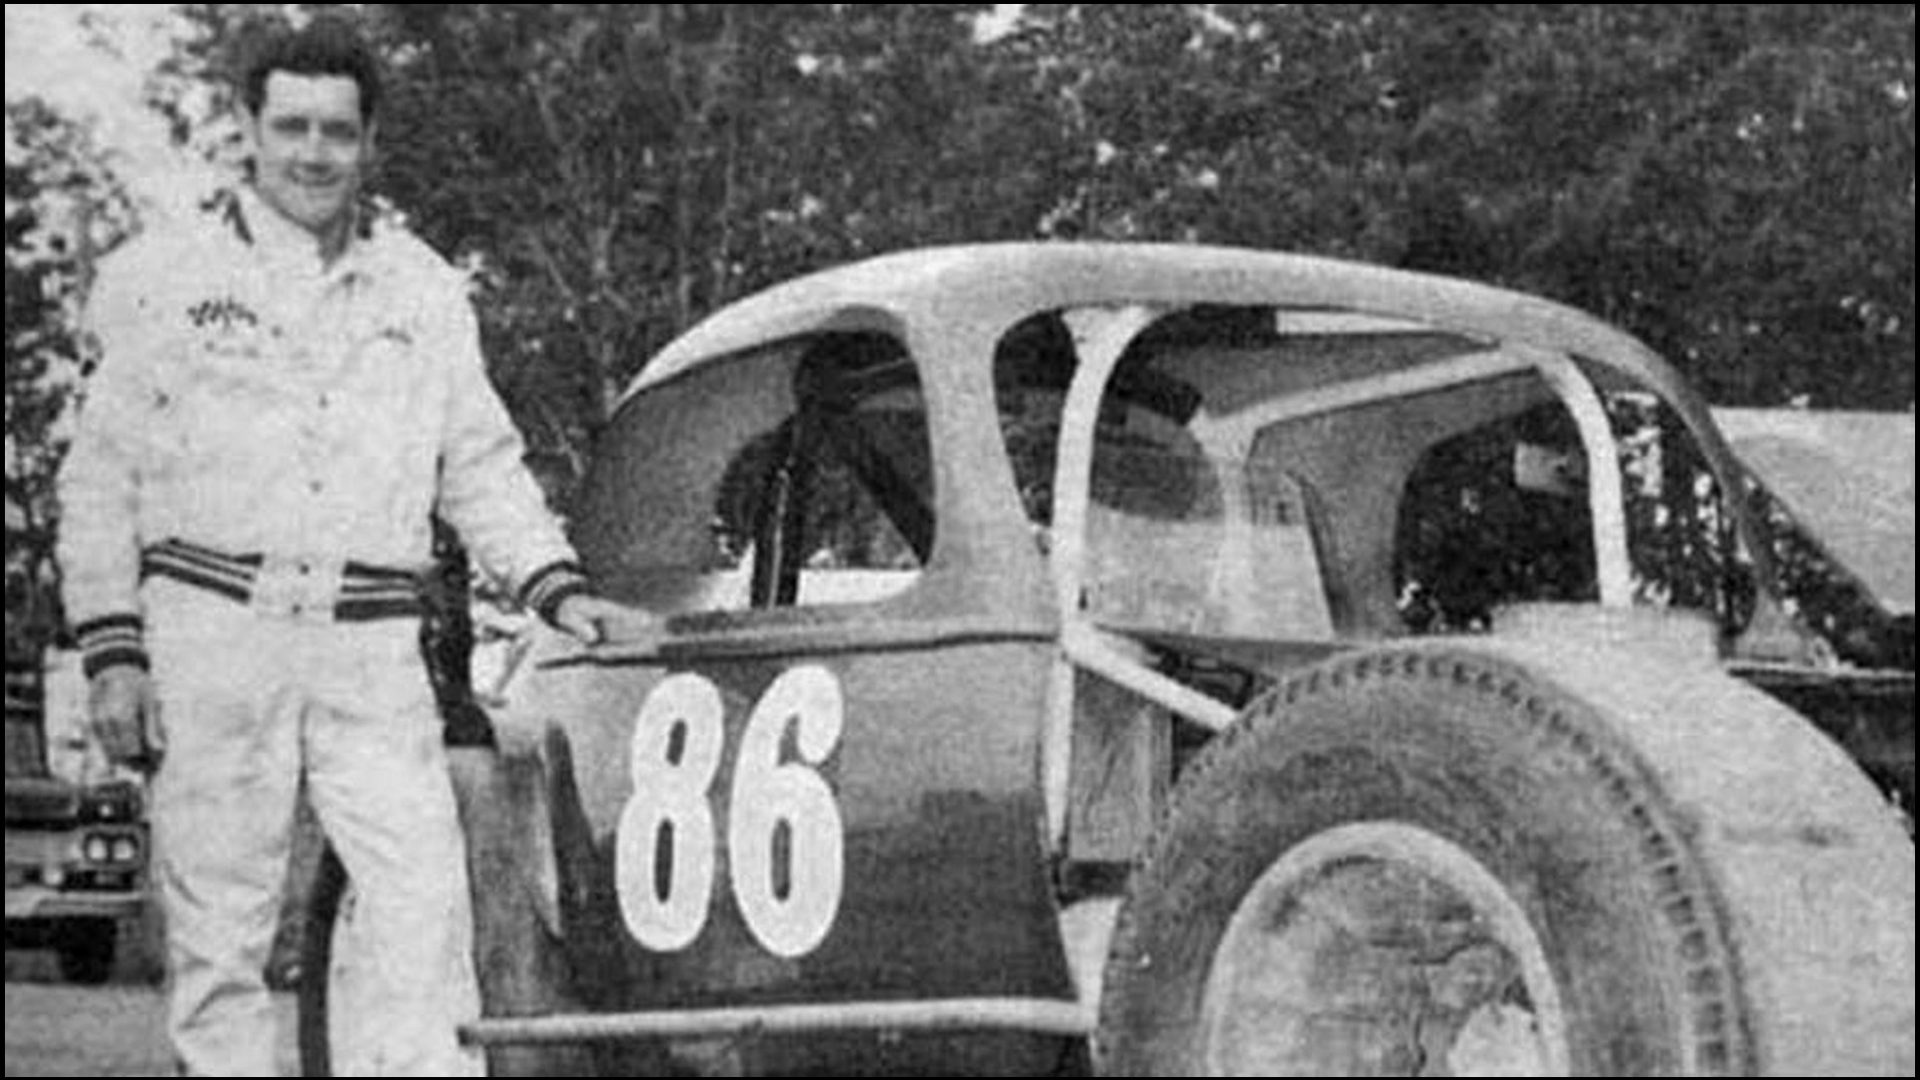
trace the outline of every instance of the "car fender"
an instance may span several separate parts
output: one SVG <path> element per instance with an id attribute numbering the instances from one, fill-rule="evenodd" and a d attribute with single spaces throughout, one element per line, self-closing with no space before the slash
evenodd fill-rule
<path id="1" fill-rule="evenodd" d="M 1592 704 L 1690 829 L 1721 896 L 1743 898 L 1736 909 L 1756 914 L 1740 936 L 1752 945 L 1737 960 L 1772 1043 L 1760 1052 L 1792 1075 L 1797 1054 L 1848 1039 L 1911 1036 L 1915 1008 L 1913 938 L 1889 929 L 1913 927 L 1915 852 L 1896 811 L 1842 748 L 1801 715 L 1720 668 L 1709 624 L 1674 612 L 1543 606 L 1496 620 L 1496 633 L 1471 643 L 1455 638 L 1433 641 L 1435 648 L 1483 650 Z M 1851 1033 L 1803 1029 L 1795 1018 L 1834 1014 L 1812 1002 L 1846 998 Z M 1808 905 L 1767 902 L 1783 888 L 1818 898 Z M 1807 909 L 1822 913 L 1818 921 L 1796 917 Z"/>

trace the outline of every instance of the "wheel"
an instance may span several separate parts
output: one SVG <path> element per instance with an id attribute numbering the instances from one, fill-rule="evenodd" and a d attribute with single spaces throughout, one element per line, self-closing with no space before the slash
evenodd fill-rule
<path id="1" fill-rule="evenodd" d="M 527 771 L 538 761 L 508 763 L 490 747 L 449 748 L 449 762 L 468 848 L 467 857 L 474 918 L 474 956 L 485 1016 L 533 1015 L 578 1010 L 566 990 L 568 979 L 563 951 L 540 919 L 520 865 L 531 849 L 523 829 L 514 826 L 525 819 Z M 330 1031 L 329 992 L 341 974 L 330 965 L 339 914 L 351 906 L 351 884 L 341 863 L 329 846 L 313 884 L 300 965 L 303 975 L 299 983 L 299 1039 L 303 1076 L 330 1076 Z M 495 1076 L 594 1076 L 591 1057 L 580 1047 L 502 1047 L 488 1052 L 488 1074 Z"/>
<path id="2" fill-rule="evenodd" d="M 80 918 L 65 921 L 56 933 L 55 946 L 62 975 L 70 982 L 87 985 L 98 985 L 107 982 L 113 972 L 116 953 L 117 928 L 114 920 L 107 918 Z"/>
<path id="3" fill-rule="evenodd" d="M 1714 692 L 1642 730 L 1647 714 L 1594 705 L 1508 660 L 1439 648 L 1345 658 L 1280 685 L 1188 767 L 1168 815 L 1131 882 L 1109 958 L 1095 1049 L 1098 1068 L 1115 1075 L 1529 1075 L 1533 1076 L 1912 1075 L 1912 851 L 1856 770 L 1850 786 L 1831 782 L 1848 763 L 1808 727 L 1719 676 L 1694 679 Z M 1791 789 L 1795 775 L 1815 778 L 1782 797 L 1811 807 L 1756 859 L 1737 850 L 1742 820 L 1724 809 L 1755 801 L 1736 787 L 1763 776 Z M 1714 743 L 1719 720 L 1748 722 L 1754 738 L 1787 759 L 1728 765 L 1744 748 Z M 1844 832 L 1805 833 L 1841 805 Z M 1819 930 L 1837 915 L 1858 920 L 1847 936 Z M 1694 790 L 1726 783 L 1735 791 L 1695 799 Z M 1657 770 L 1639 749 L 1661 745 Z"/>

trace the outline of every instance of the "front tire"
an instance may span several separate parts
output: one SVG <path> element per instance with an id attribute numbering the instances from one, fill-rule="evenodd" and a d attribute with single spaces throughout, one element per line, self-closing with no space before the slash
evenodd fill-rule
<path id="1" fill-rule="evenodd" d="M 1719 858 L 1701 834 L 1736 826 L 1673 796 L 1719 765 L 1706 752 L 1647 767 L 1620 716 L 1586 703 L 1501 659 L 1439 649 L 1348 657 L 1284 683 L 1189 767 L 1167 820 L 1132 882 L 1109 960 L 1096 1053 L 1101 1071 L 1119 1075 L 1897 1075 L 1912 1068 L 1911 1010 L 1903 1033 L 1850 1007 L 1865 989 L 1911 1000 L 1911 848 L 1889 850 L 1883 811 L 1860 804 L 1864 858 L 1834 861 L 1790 843 L 1770 852 L 1769 889 L 1749 888 L 1747 868 Z M 1907 943 L 1878 967 L 1768 936 L 1766 927 L 1815 925 L 1827 916 L 1805 884 L 1812 876 L 1854 872 L 1859 889 L 1885 889 L 1904 857 L 1906 902 L 1885 904 L 1886 924 L 1857 927 L 1864 939 Z M 1861 981 L 1808 1016 L 1775 1014 L 1762 986 L 1831 976 L 1839 968 Z M 1821 771 L 1830 752 L 1805 728 L 1803 771 Z"/>

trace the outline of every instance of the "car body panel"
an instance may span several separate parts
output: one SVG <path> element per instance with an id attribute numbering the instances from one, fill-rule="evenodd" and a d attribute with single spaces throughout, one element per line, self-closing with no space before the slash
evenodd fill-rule
<path id="1" fill-rule="evenodd" d="M 940 248 L 888 256 L 802 278 L 730 305 L 669 345 L 632 385 L 599 442 L 572 533 L 597 588 L 616 599 L 668 612 L 661 637 L 581 647 L 544 635 L 496 721 L 544 747 L 560 925 L 582 1002 L 601 1014 L 986 998 L 1076 998 L 1060 928 L 1080 862 L 1122 866 L 1152 824 L 1183 752 L 1166 741 L 1174 716 L 1217 730 L 1262 682 L 1372 641 L 1407 634 L 1394 580 L 1395 521 L 1414 472 L 1433 447 L 1544 404 L 1586 409 L 1580 437 L 1607 430 L 1594 387 L 1652 395 L 1676 415 L 1721 487 L 1734 491 L 1743 474 L 1705 408 L 1668 365 L 1631 337 L 1569 307 L 1483 285 L 1317 258 L 1194 246 L 1067 243 Z M 872 592 L 815 603 L 714 610 L 703 551 L 720 528 L 712 491 L 743 440 L 801 410 L 807 361 L 799 345 L 776 380 L 752 381 L 747 365 L 786 344 L 834 334 L 881 334 L 903 346 L 924 401 L 931 542 L 910 575 L 870 571 Z M 1205 533 L 1175 519 L 1111 514 L 1093 502 L 1090 452 L 1124 340 L 1168 313 L 1215 306 L 1265 308 L 1307 327 L 1330 312 L 1371 334 L 1415 333 L 1336 356 L 1307 349 L 1261 367 L 1226 348 L 1183 358 L 1208 448 L 1287 462 L 1292 487 L 1236 536 L 1304 577 L 1258 577 L 1252 559 L 1180 566 Z M 1016 323 L 1066 310 L 1111 314 L 1112 349 L 1048 388 L 1065 397 L 1051 520 L 1032 519 L 1002 427 L 995 351 Z M 948 1069 L 1000 1035 L 916 1043 L 918 1056 L 885 1057 L 883 1041 L 758 1040 L 753 1072 L 824 1067 Z M 837 851 L 833 890 L 795 870 L 770 885 L 739 867 L 760 857 L 734 823 L 767 820 L 775 851 Z M 1726 509 L 1752 558 L 1764 612 L 1776 589 L 1762 522 L 1740 499 Z M 1625 544 L 1619 492 L 1593 482 L 1591 503 L 1568 515 Z M 1183 618 L 1179 609 L 1218 584 L 1222 567 L 1246 572 L 1237 604 Z M 1069 801 L 1119 839 L 1090 855 L 1065 835 Z M 1129 581 L 1127 559 L 1150 571 L 1190 571 L 1191 582 Z M 1015 1050 L 1012 1072 L 1047 1067 L 1040 1042 Z M 1139 526 L 1135 542 L 1089 553 L 1082 542 Z M 833 811 L 779 817 L 802 788 Z M 800 787 L 760 783 L 770 764 Z M 1598 599 L 1624 607 L 1623 577 Z"/>
<path id="2" fill-rule="evenodd" d="M 598 1004 L 618 1008 L 1004 994 L 1061 995 L 1067 988 L 1041 866 L 1034 715 L 1043 709 L 1045 643 L 1026 634 L 977 630 L 935 640 L 874 629 L 864 636 L 834 627 L 809 643 L 791 636 L 774 647 L 751 636 L 711 635 L 696 645 L 674 647 L 668 660 L 604 657 L 547 661 L 533 679 L 559 685 L 539 696 L 553 723 L 548 744 L 559 782 L 552 792 L 567 929 L 577 963 L 600 974 Z M 726 841 L 744 725 L 777 677 L 804 666 L 829 671 L 846 706 L 838 744 L 817 770 L 832 790 L 844 830 L 845 885 L 830 931 L 818 946 L 797 957 L 775 957 L 753 939 L 729 890 L 733 860 Z M 710 682 L 724 704 L 725 751 L 709 791 L 717 849 L 712 898 L 697 938 L 670 953 L 644 949 L 623 922 L 615 877 L 615 839 L 623 806 L 635 790 L 626 745 L 642 707 L 668 678 L 692 675 Z"/>

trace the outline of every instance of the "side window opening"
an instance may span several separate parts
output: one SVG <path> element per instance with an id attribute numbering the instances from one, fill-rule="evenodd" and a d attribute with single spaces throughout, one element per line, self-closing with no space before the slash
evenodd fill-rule
<path id="1" fill-rule="evenodd" d="M 1044 533 L 1053 521 L 1053 487 L 1065 399 L 1079 360 L 1071 331 L 1058 311 L 1030 316 L 1006 332 L 997 344 L 994 359 L 994 382 L 1001 432 L 1022 505 L 1029 522 Z"/>
<path id="2" fill-rule="evenodd" d="M 1730 635 L 1747 626 L 1754 604 L 1751 561 L 1737 543 L 1721 489 L 1698 446 L 1672 409 L 1651 393 L 1627 390 L 1604 395 L 1616 443 L 1620 446 L 1626 517 L 1636 605 L 1692 609 L 1709 615 Z"/>
<path id="3" fill-rule="evenodd" d="M 885 334 L 838 332 L 808 336 L 710 364 L 637 400 L 616 421 L 604 473 L 593 482 L 615 486 L 614 497 L 598 499 L 604 520 L 583 522 L 579 533 L 589 567 L 614 595 L 672 614 L 871 603 L 900 592 L 914 584 L 931 558 L 935 529 L 929 435 L 917 372 L 901 344 Z"/>
<path id="4" fill-rule="evenodd" d="M 1747 628 L 1757 601 L 1752 558 L 1736 538 L 1722 485 L 1717 481 L 1692 437 L 1670 407 L 1649 393 L 1621 392 L 1607 398 L 1628 476 L 1627 505 L 1638 603 L 1698 610 L 1712 616 L 1729 637 Z M 1861 668 L 1913 670 L 1913 619 L 1886 611 L 1861 582 L 1830 554 L 1789 508 L 1785 500 L 1749 471 L 1740 480 L 1778 571 L 1781 598 L 1788 613 L 1827 644 L 1838 660 Z M 1811 475 L 1834 483 L 1847 482 L 1809 470 Z"/>
<path id="5" fill-rule="evenodd" d="M 1407 479 L 1396 529 L 1394 571 L 1397 602 L 1407 629 L 1415 633 L 1488 631 L 1497 609 L 1517 603 L 1598 601 L 1598 588 L 1585 460 L 1576 426 L 1564 406 L 1551 401 L 1492 421 L 1436 444 L 1422 456 Z"/>
<path id="6" fill-rule="evenodd" d="M 1332 635 L 1328 596 L 1317 549 L 1327 536 L 1314 526 L 1316 500 L 1305 480 L 1281 462 L 1254 459 L 1247 445 L 1206 441 L 1210 393 L 1215 407 L 1241 402 L 1261 368 L 1284 369 L 1284 345 L 1276 343 L 1272 309 L 1198 307 L 1169 315 L 1142 332 L 1130 345 L 1108 381 L 1095 423 L 1081 605 L 1090 619 L 1115 628 L 1320 639 Z M 1005 333 L 995 354 L 995 377 L 1003 435 L 1024 509 L 1046 547 L 1053 524 L 1052 496 L 1062 413 L 1077 359 L 1073 329 L 1080 314 L 1096 320 L 1101 312 L 1042 312 Z"/>
<path id="7" fill-rule="evenodd" d="M 803 352 L 792 374 L 793 411 L 776 427 L 751 440 L 730 462 L 715 504 L 717 560 L 726 570 L 745 571 L 746 607 L 761 608 L 871 601 L 905 588 L 930 558 L 934 531 L 924 411 L 913 366 L 892 340 L 872 335 L 825 335 Z"/>
<path id="8" fill-rule="evenodd" d="M 1572 421 L 1562 406 L 1551 402 L 1473 429 L 1429 449 L 1408 479 L 1396 536 L 1395 582 L 1402 619 L 1414 633 L 1485 631 L 1501 606 L 1532 601 L 1592 601 L 1597 598 L 1585 467 Z M 1752 559 L 1735 536 L 1725 494 L 1690 432 L 1667 403 L 1639 389 L 1612 388 L 1602 395 L 1619 458 L 1634 604 L 1702 612 L 1731 637 L 1749 625 L 1756 601 Z M 1780 572 L 1784 604 L 1843 660 L 1869 667 L 1911 665 L 1911 630 L 1884 615 L 1846 573 L 1838 569 L 1774 495 L 1749 475 L 1743 482 Z"/>

